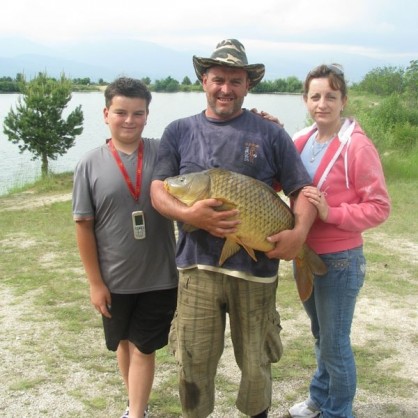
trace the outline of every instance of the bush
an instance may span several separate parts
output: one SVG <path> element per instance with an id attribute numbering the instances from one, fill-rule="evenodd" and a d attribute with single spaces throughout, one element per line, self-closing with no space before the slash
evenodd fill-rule
<path id="1" fill-rule="evenodd" d="M 395 125 L 392 131 L 392 147 L 399 150 L 403 153 L 408 153 L 417 148 L 418 126 L 413 126 L 408 122 L 403 123 Z"/>
<path id="2" fill-rule="evenodd" d="M 400 95 L 391 95 L 370 106 L 361 105 L 355 109 L 355 116 L 369 137 L 373 140 L 380 152 L 383 152 L 392 149 L 396 150 L 402 153 L 408 153 L 415 149 L 418 136 L 418 110 L 416 106 L 412 107 L 404 97 Z"/>

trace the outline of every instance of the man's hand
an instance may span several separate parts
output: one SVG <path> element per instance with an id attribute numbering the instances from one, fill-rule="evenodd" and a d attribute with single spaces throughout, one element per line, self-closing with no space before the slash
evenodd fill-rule
<path id="1" fill-rule="evenodd" d="M 252 108 L 251 111 L 252 112 L 257 114 L 261 116 L 262 118 L 270 121 L 277 124 L 283 128 L 284 126 L 285 125 L 281 123 L 278 118 L 264 111 L 260 111 L 260 113 L 256 108 Z"/>
<path id="2" fill-rule="evenodd" d="M 275 248 L 272 250 L 266 253 L 267 257 L 271 259 L 273 258 L 286 260 L 287 261 L 293 260 L 298 254 L 305 241 L 306 237 L 305 234 L 300 233 L 294 229 L 289 230 L 284 230 L 277 234 L 271 236 L 267 238 L 268 241 L 275 244 Z"/>
<path id="3" fill-rule="evenodd" d="M 187 219 L 187 223 L 197 228 L 205 230 L 214 236 L 224 238 L 227 234 L 235 233 L 240 222 L 238 218 L 239 213 L 237 209 L 227 210 L 215 210 L 221 206 L 224 203 L 216 199 L 204 199 L 197 202 L 187 209 L 187 213 L 182 217 Z"/>

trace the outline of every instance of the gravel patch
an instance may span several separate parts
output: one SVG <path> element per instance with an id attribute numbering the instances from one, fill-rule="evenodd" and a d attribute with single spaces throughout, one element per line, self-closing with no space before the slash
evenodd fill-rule
<path id="1" fill-rule="evenodd" d="M 99 370 L 76 360 L 77 356 L 63 355 L 59 349 L 60 344 L 65 344 L 65 338 L 54 320 L 46 321 L 35 302 L 37 291 L 21 296 L 14 293 L 0 281 L 0 318 L 1 322 L 0 355 L 1 360 L 0 371 L 0 417 L 97 417 L 86 413 L 85 399 L 108 402 L 106 417 L 119 417 L 123 411 L 125 394 L 114 357 L 105 350 L 101 327 L 92 328 L 79 336 L 80 346 L 73 348 L 78 352 L 96 350 Z M 353 345 L 359 347 L 375 344 L 383 345 L 391 354 L 381 362 L 382 370 L 388 370 L 403 379 L 408 379 L 418 387 L 418 376 L 417 345 L 418 337 L 416 295 L 410 295 L 399 301 L 396 296 L 382 298 L 367 291 L 367 277 L 365 287 L 360 295 L 355 316 L 352 335 Z M 418 399 L 399 396 L 395 388 L 390 399 L 359 386 L 355 403 L 356 418 L 418 418 Z M 294 380 L 290 382 L 275 380 L 273 387 L 274 398 L 269 417 L 282 418 L 287 417 L 287 409 L 302 386 L 307 388 L 309 382 Z M 389 239 L 381 232 L 369 232 L 366 238 L 380 243 L 387 242 L 391 255 L 391 262 L 395 263 L 401 257 L 417 263 L 418 243 Z M 19 201 L 9 199 L 1 200 L 0 211 L 43 206 L 58 201 L 67 201 L 71 199 L 71 194 L 55 196 L 22 196 Z M 295 317 L 282 321 L 285 353 L 288 339 L 304 335 L 311 340 L 308 319 L 301 306 Z M 230 338 L 226 338 L 225 350 L 221 359 L 218 374 L 237 384 L 240 374 L 235 362 Z M 233 405 L 225 407 L 225 394 L 218 392 L 216 408 L 211 418 L 242 418 Z M 175 367 L 158 364 L 154 387 L 165 381 L 170 373 L 176 374 Z M 16 242 L 24 242 L 26 246 L 37 245 L 29 240 L 18 240 L 6 237 L 0 244 L 1 251 L 20 250 Z M 41 261 L 52 268 L 56 257 L 53 253 L 45 253 Z M 120 379 L 120 390 L 115 394 L 115 385 L 106 385 L 108 381 L 114 382 Z M 83 346 L 90 341 L 96 341 L 97 347 Z M 85 309 L 92 309 L 87 299 Z M 151 405 L 151 418 L 158 417 L 153 414 Z M 80 268 L 80 280 L 84 273 Z M 280 368 L 280 361 L 275 367 Z M 103 418 L 103 413 L 96 416 Z"/>

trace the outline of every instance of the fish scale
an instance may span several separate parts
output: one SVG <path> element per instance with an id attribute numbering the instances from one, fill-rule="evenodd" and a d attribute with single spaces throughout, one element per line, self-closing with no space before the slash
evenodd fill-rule
<path id="1" fill-rule="evenodd" d="M 247 244 L 251 240 L 252 248 L 262 251 L 268 251 L 274 248 L 274 244 L 267 241 L 266 237 L 285 229 L 291 229 L 294 225 L 294 217 L 292 212 L 272 188 L 257 180 L 241 174 L 220 169 L 207 170 L 210 178 L 210 197 L 225 201 L 230 202 L 239 210 L 241 223 L 238 227 L 238 232 L 232 236 L 237 236 Z M 256 224 L 257 230 L 253 229 Z"/>

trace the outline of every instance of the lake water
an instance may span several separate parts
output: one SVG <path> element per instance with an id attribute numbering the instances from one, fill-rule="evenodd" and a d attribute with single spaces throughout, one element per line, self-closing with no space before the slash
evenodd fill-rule
<path id="1" fill-rule="evenodd" d="M 72 171 L 81 156 L 89 150 L 102 144 L 109 135 L 108 128 L 103 119 L 104 97 L 102 92 L 91 92 L 89 93 L 74 93 L 66 111 L 71 112 L 77 106 L 81 104 L 84 115 L 83 133 L 76 138 L 75 145 L 64 155 L 49 163 L 50 170 L 56 173 Z M 31 161 L 32 154 L 25 152 L 20 154 L 18 146 L 10 142 L 3 132 L 3 123 L 12 106 L 14 110 L 19 96 L 15 94 L 0 94 L 0 195 L 4 194 L 14 186 L 22 185 L 32 181 L 40 176 L 41 170 L 41 161 Z M 166 125 L 174 119 L 191 115 L 197 113 L 206 107 L 205 93 L 153 93 L 148 122 L 143 135 L 150 138 L 160 138 Z M 290 135 L 305 126 L 307 116 L 302 96 L 298 95 L 249 94 L 244 101 L 244 106 L 249 109 L 254 107 L 260 110 L 264 110 L 279 117 L 280 121 L 285 124 L 285 128 Z"/>

